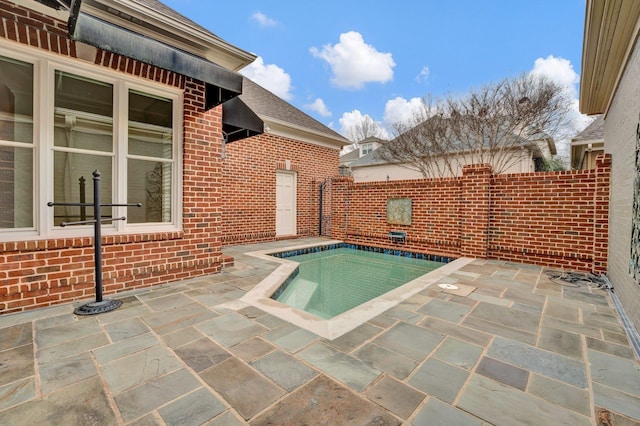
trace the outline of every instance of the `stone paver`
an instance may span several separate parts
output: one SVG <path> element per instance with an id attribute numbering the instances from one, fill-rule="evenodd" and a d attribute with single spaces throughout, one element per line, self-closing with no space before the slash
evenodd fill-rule
<path id="1" fill-rule="evenodd" d="M 602 423 L 598 416 L 610 417 L 613 426 L 640 426 L 640 368 L 608 293 L 598 288 L 562 286 L 549 280 L 545 268 L 508 262 L 478 259 L 437 282 L 455 283 L 475 289 L 472 293 L 449 294 L 433 285 L 331 342 L 237 299 L 277 268 L 277 263 L 252 257 L 245 252 L 324 241 L 318 238 L 231 247 L 223 251 L 235 257 L 235 265 L 213 275 L 116 295 L 124 304 L 119 310 L 81 318 L 72 314 L 76 303 L 17 314 L 0 315 L 0 424 L 85 424 L 145 426 L 204 424 L 211 426 L 280 424 L 471 425 L 553 424 L 590 425 Z"/>
<path id="2" fill-rule="evenodd" d="M 284 425 L 335 425 L 344 424 L 385 426 L 398 425 L 402 422 L 374 404 L 356 395 L 348 389 L 323 376 L 320 376 L 296 392 L 287 397 L 251 422 L 251 426 Z"/>

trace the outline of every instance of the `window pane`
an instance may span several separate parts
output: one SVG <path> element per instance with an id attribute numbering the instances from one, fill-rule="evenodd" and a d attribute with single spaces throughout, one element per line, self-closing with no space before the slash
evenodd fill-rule
<path id="1" fill-rule="evenodd" d="M 168 159 L 172 159 L 172 100 L 161 98 L 134 91 L 129 91 L 129 119 L 128 154 Z"/>
<path id="2" fill-rule="evenodd" d="M 34 140 L 32 126 L 33 120 L 33 65 L 0 56 L 0 140 L 13 141 L 30 143 Z"/>
<path id="3" fill-rule="evenodd" d="M 33 175 L 33 150 L 26 148 L 0 147 L 0 228 L 28 228 L 33 227 L 33 195 L 32 191 Z"/>
<path id="4" fill-rule="evenodd" d="M 82 202 L 93 203 L 93 171 L 97 169 L 101 172 L 100 182 L 101 202 L 106 204 L 113 203 L 112 198 L 112 158 L 110 157 L 61 152 L 54 152 L 54 202 L 59 203 L 78 203 Z M 67 222 L 93 219 L 93 207 L 82 208 L 73 206 L 54 206 L 54 224 L 59 226 L 60 222 Z M 103 207 L 101 211 L 102 217 L 111 217 L 111 207 Z"/>
<path id="5" fill-rule="evenodd" d="M 56 84 L 55 95 L 55 125 L 54 142 L 55 146 L 84 149 L 108 152 L 113 152 L 113 85 L 58 71 L 55 75 Z"/>
<path id="6" fill-rule="evenodd" d="M 135 160 L 129 159 L 128 164 L 128 181 L 127 185 L 128 203 L 142 203 L 142 208 L 129 207 L 127 213 L 127 222 L 132 223 L 155 222 L 163 222 L 168 223 L 172 221 L 171 210 L 172 168 L 172 164 L 170 163 Z"/>

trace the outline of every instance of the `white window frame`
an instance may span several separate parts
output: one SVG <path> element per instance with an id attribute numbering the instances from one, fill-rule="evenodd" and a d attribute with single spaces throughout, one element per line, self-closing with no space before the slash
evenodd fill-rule
<path id="1" fill-rule="evenodd" d="M 33 64 L 34 83 L 33 138 L 33 228 L 0 229 L 0 242 L 93 236 L 93 225 L 81 225 L 64 227 L 54 226 L 53 208 L 47 206 L 47 202 L 54 201 L 53 166 L 54 140 L 53 136 L 54 104 L 54 83 L 55 71 L 61 71 L 112 84 L 114 93 L 113 139 L 114 145 L 112 168 L 113 203 L 122 204 L 127 203 L 127 176 L 128 92 L 132 90 L 170 99 L 173 105 L 172 132 L 172 148 L 171 209 L 172 221 L 165 223 L 138 223 L 130 224 L 123 220 L 103 224 L 102 235 L 169 232 L 182 231 L 182 192 L 183 112 L 184 94 L 182 89 L 142 79 L 76 59 L 64 57 L 10 41 L 0 40 L 0 55 Z M 127 216 L 127 207 L 113 207 L 113 217 Z M 87 191 L 93 191 L 93 181 L 90 175 L 87 179 Z"/>

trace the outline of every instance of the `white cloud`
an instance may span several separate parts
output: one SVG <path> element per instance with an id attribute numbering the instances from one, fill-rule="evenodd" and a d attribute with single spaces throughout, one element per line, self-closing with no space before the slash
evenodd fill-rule
<path id="1" fill-rule="evenodd" d="M 533 69 L 530 72 L 531 75 L 545 77 L 559 85 L 565 89 L 567 94 L 572 100 L 572 108 L 569 114 L 567 127 L 560 130 L 561 134 L 557 138 L 556 143 L 559 156 L 568 158 L 569 154 L 570 138 L 574 136 L 585 128 L 593 119 L 579 112 L 578 103 L 578 86 L 580 79 L 579 75 L 575 71 L 570 61 L 566 59 L 550 55 L 545 58 L 539 58 L 535 60 Z"/>
<path id="2" fill-rule="evenodd" d="M 262 57 L 257 57 L 255 61 L 239 72 L 284 100 L 289 100 L 293 99 L 291 81 L 291 77 L 281 68 L 274 64 L 269 64 L 265 65 Z"/>
<path id="3" fill-rule="evenodd" d="M 377 137 L 381 139 L 389 139 L 389 132 L 384 127 L 382 123 L 374 120 L 372 117 L 367 114 L 363 114 L 357 109 L 350 112 L 345 112 L 339 120 L 340 127 L 339 132 L 347 138 L 347 139 L 354 140 L 362 139 L 362 131 L 363 123 L 368 122 Z"/>
<path id="4" fill-rule="evenodd" d="M 430 74 L 430 70 L 428 66 L 424 66 L 416 78 L 416 80 L 418 83 L 425 82 L 427 81 Z"/>
<path id="5" fill-rule="evenodd" d="M 414 119 L 423 115 L 425 110 L 425 104 L 421 98 L 415 97 L 408 100 L 401 97 L 397 97 L 386 102 L 383 118 L 385 124 L 390 127 L 398 123 L 409 123 Z"/>
<path id="6" fill-rule="evenodd" d="M 393 79 L 393 69 L 396 65 L 390 53 L 383 53 L 378 51 L 372 46 L 365 43 L 361 34 L 357 32 L 351 31 L 340 35 L 340 42 L 334 45 L 324 45 L 321 50 L 313 46 L 310 51 L 314 57 L 320 58 L 328 63 L 333 73 L 331 80 L 333 84 L 339 87 L 355 89 L 361 89 L 365 83 L 374 82 L 384 83 Z"/>
<path id="7" fill-rule="evenodd" d="M 309 110 L 317 112 L 319 114 L 324 117 L 328 117 L 332 115 L 331 111 L 329 111 L 329 110 L 324 102 L 321 98 L 317 98 L 314 102 L 307 104 L 304 105 L 304 109 L 305 108 Z"/>
<path id="8" fill-rule="evenodd" d="M 261 12 L 256 12 L 251 15 L 251 20 L 257 22 L 260 26 L 265 27 L 272 27 L 277 25 L 278 23 L 277 21 L 273 19 L 268 17 L 268 16 Z"/>

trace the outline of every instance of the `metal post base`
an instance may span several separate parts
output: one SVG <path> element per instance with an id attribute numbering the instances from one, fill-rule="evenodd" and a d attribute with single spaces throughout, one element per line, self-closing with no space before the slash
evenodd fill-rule
<path id="1" fill-rule="evenodd" d="M 103 313 L 108 312 L 114 310 L 118 308 L 122 305 L 122 301 L 118 300 L 104 300 L 100 302 L 94 302 L 85 304 L 78 307 L 74 310 L 74 314 L 79 315 L 91 315 Z"/>

